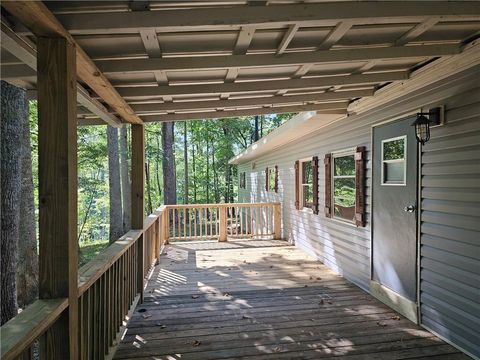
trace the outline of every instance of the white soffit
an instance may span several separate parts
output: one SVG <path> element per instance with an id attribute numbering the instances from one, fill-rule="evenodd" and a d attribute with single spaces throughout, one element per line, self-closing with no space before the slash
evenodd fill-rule
<path id="1" fill-rule="evenodd" d="M 233 158 L 228 162 L 231 164 L 241 164 L 254 159 L 300 138 L 346 116 L 345 114 L 318 114 L 313 111 L 311 112 L 302 112 L 295 116 L 273 131 L 250 146 L 245 150 Z"/>

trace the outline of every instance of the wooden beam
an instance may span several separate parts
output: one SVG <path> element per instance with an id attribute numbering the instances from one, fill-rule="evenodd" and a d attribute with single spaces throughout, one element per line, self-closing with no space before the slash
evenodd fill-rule
<path id="1" fill-rule="evenodd" d="M 292 24 L 294 25 L 290 25 L 290 26 L 284 35 L 284 36 L 277 49 L 276 55 L 280 55 L 284 53 L 286 49 L 294 37 L 299 28 L 300 27 L 296 24 Z"/>
<path id="2" fill-rule="evenodd" d="M 78 342 L 78 286 L 77 282 L 78 252 L 77 225 L 77 158 L 76 79 L 75 46 L 63 38 L 47 38 L 41 37 L 37 39 L 38 53 L 38 97 L 39 145 L 39 201 L 40 205 L 39 222 L 39 299 L 69 298 L 68 309 L 47 332 L 42 347 L 42 358 L 57 359 L 76 359 Z"/>
<path id="3" fill-rule="evenodd" d="M 358 90 L 320 93 L 304 95 L 277 96 L 231 100 L 201 101 L 189 101 L 166 103 L 153 103 L 132 105 L 135 111 L 140 114 L 147 112 L 151 112 L 174 111 L 207 109 L 214 110 L 218 108 L 226 108 L 230 109 L 238 107 L 255 106 L 267 106 L 277 104 L 293 105 L 298 104 L 304 104 L 308 102 L 320 102 L 356 98 L 374 95 L 374 89 L 362 89 Z"/>
<path id="4" fill-rule="evenodd" d="M 132 142 L 131 177 L 132 181 L 131 183 L 132 201 L 131 206 L 132 226 L 132 230 L 136 230 L 143 229 L 145 213 L 144 206 L 145 164 L 145 132 L 144 125 L 138 124 L 134 124 L 132 127 Z M 137 289 L 136 289 L 140 296 L 140 303 L 144 302 L 143 301 L 144 273 L 144 233 L 137 241 L 137 257 L 136 261 L 137 269 Z"/>
<path id="5" fill-rule="evenodd" d="M 347 21 L 343 21 L 339 23 L 329 32 L 317 49 L 318 50 L 327 50 L 329 49 L 336 43 L 349 31 L 353 24 Z"/>
<path id="6" fill-rule="evenodd" d="M 480 3 L 473 1 L 436 1 L 434 7 L 431 1 L 421 1 L 409 2 L 407 7 L 404 1 L 366 2 L 348 1 L 346 2 L 325 2 L 321 3 L 282 5 L 205 8 L 172 10 L 98 13 L 94 15 L 86 13 L 58 14 L 58 19 L 73 35 L 92 34 L 137 33 L 144 28 L 155 28 L 157 32 L 175 32 L 217 29 L 226 29 L 239 28 L 243 26 L 252 26 L 258 29 L 287 26 L 296 24 L 302 27 L 307 26 L 336 26 L 339 22 L 347 20 L 355 25 L 366 24 L 419 23 L 427 17 L 441 16 L 443 21 L 468 20 L 478 20 L 480 13 Z"/>
<path id="7" fill-rule="evenodd" d="M 327 76 L 315 78 L 282 80 L 250 82 L 242 82 L 222 84 L 189 85 L 181 86 L 135 87 L 126 87 L 118 89 L 119 93 L 126 98 L 134 99 L 162 97 L 168 95 L 211 94 L 245 92 L 269 92 L 285 89 L 316 89 L 324 87 L 339 85 L 354 85 L 378 83 L 400 80 L 404 80 L 408 78 L 408 72 L 404 71 L 369 74 L 341 76 Z"/>
<path id="8" fill-rule="evenodd" d="M 396 59 L 452 55 L 460 53 L 460 46 L 455 44 L 446 44 L 444 45 L 431 45 L 367 48 L 345 49 L 332 51 L 326 50 L 307 52 L 286 53 L 281 56 L 263 54 L 198 57 L 188 57 L 153 59 L 137 59 L 105 60 L 97 61 L 98 66 L 104 73 L 125 73 L 152 72 L 156 70 L 189 70 L 187 71 L 233 68 L 262 67 L 329 63 L 359 61 L 382 59 Z"/>
<path id="9" fill-rule="evenodd" d="M 37 53 L 36 49 L 25 41 L 11 30 L 7 25 L 2 22 L 1 25 L 1 34 L 2 42 L 1 46 L 20 60 L 30 68 L 34 70 L 33 74 L 36 76 L 37 64 Z M 77 83 L 77 101 L 83 106 L 103 120 L 108 124 L 115 127 L 119 127 L 122 125 L 120 120 L 109 112 L 99 101 L 91 97 L 85 89 L 81 85 Z M 2 67 L 2 71 L 3 73 L 6 67 Z M 2 78 L 4 75 L 2 72 Z"/>
<path id="10" fill-rule="evenodd" d="M 404 45 L 413 40 L 428 30 L 436 24 L 442 19 L 438 17 L 434 17 L 425 20 L 415 26 L 395 41 L 395 46 L 400 46 Z"/>
<path id="11" fill-rule="evenodd" d="M 294 113 L 306 111 L 316 111 L 320 113 L 335 114 L 346 114 L 346 109 L 348 105 L 348 101 L 342 101 L 342 102 L 318 104 L 274 107 L 236 110 L 201 112 L 189 112 L 172 114 L 156 115 L 145 115 L 142 117 L 145 122 L 179 121 L 185 120 L 204 119 L 213 119 L 233 117 L 269 114 L 289 113 L 290 112 Z"/>
<path id="12" fill-rule="evenodd" d="M 13 15 L 24 25 L 28 28 L 38 37 L 61 37 L 65 38 L 71 43 L 75 45 L 77 61 L 77 73 L 79 78 L 83 81 L 105 101 L 109 105 L 126 121 L 133 123 L 141 123 L 141 120 L 121 97 L 105 76 L 76 42 L 68 32 L 43 3 L 39 1 L 29 1 L 19 0 L 17 1 L 6 1 L 2 2 L 2 6 Z"/>

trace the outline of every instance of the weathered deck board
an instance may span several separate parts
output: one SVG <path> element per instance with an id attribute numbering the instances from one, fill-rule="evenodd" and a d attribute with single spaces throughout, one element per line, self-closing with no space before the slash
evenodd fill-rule
<path id="1" fill-rule="evenodd" d="M 260 240 L 222 242 L 195 242 L 175 243 L 167 247 L 158 266 L 154 270 L 145 290 L 145 302 L 137 308 L 128 325 L 128 330 L 115 355 L 115 359 L 297 359 L 342 358 L 354 360 L 423 358 L 434 359 L 468 359 L 468 357 L 425 330 L 415 325 L 300 250 L 281 241 Z"/>

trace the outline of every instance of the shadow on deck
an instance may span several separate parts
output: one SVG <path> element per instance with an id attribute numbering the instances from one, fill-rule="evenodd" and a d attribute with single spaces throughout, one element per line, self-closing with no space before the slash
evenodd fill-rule
<path id="1" fill-rule="evenodd" d="M 115 359 L 166 359 L 170 360 L 199 359 L 305 359 L 331 358 L 362 359 L 409 359 L 413 358 L 444 359 L 469 359 L 465 355 L 425 330 L 412 323 L 297 248 L 283 241 L 265 240 L 238 240 L 225 243 L 213 242 L 194 242 L 174 243 L 166 247 L 160 263 L 153 271 L 146 287 L 144 304 L 138 306 L 128 325 L 127 331 L 115 355 Z"/>

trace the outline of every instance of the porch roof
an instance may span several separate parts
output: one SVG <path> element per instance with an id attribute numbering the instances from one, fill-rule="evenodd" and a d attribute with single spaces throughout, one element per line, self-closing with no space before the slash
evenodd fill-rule
<path id="1" fill-rule="evenodd" d="M 53 19 L 45 12 L 33 14 L 27 1 L 3 1 L 2 18 L 2 78 L 31 90 L 34 97 L 36 86 L 35 43 L 39 25 L 56 19 L 93 62 L 90 75 L 100 77 L 108 91 L 102 93 L 79 75 L 80 86 L 78 115 L 81 124 L 117 123 L 117 115 L 121 121 L 168 121 L 303 111 L 341 115 L 346 114 L 348 105 L 354 100 L 370 96 L 387 84 L 407 79 L 411 72 L 437 59 L 462 52 L 465 46 L 479 35 L 480 27 L 480 3 L 472 1 L 438 1 L 433 7 L 431 1 L 337 2 L 314 0 L 309 2 L 280 0 L 256 1 L 229 0 L 212 2 L 146 1 L 87 2 L 79 1 L 45 1 L 46 11 L 54 15 Z M 27 20 L 35 17 L 35 27 Z"/>

